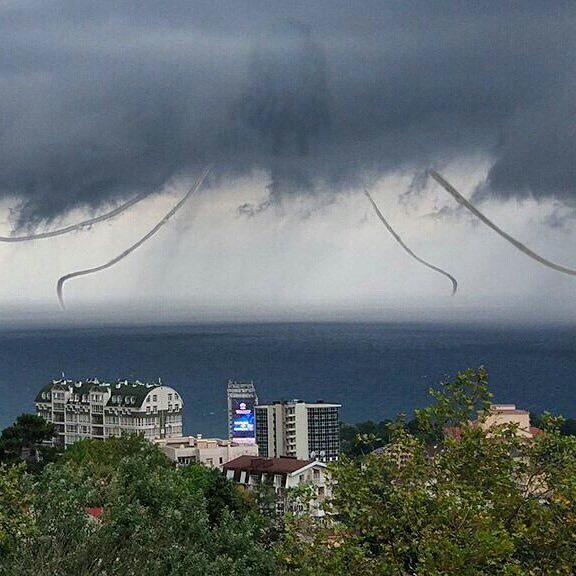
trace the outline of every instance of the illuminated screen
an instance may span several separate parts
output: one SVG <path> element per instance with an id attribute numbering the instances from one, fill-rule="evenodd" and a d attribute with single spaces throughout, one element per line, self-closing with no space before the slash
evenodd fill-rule
<path id="1" fill-rule="evenodd" d="M 232 398 L 232 436 L 236 441 L 253 442 L 255 437 L 255 422 L 254 403 L 252 398 Z"/>

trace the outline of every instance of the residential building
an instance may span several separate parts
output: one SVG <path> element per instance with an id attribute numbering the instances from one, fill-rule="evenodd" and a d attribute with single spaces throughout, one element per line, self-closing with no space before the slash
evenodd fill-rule
<path id="1" fill-rule="evenodd" d="M 272 487 L 277 497 L 276 504 L 276 511 L 281 514 L 287 512 L 307 512 L 314 516 L 323 516 L 324 512 L 321 506 L 323 501 L 331 496 L 331 476 L 325 464 L 317 461 L 303 460 L 288 457 L 272 458 L 253 457 L 245 455 L 224 464 L 223 468 L 227 478 L 246 487 L 250 490 L 254 490 L 263 485 Z M 309 486 L 312 492 L 312 498 L 308 501 L 303 501 L 293 497 L 294 493 L 293 489 L 305 486 Z"/>
<path id="2" fill-rule="evenodd" d="M 299 400 L 291 400 L 256 406 L 256 438 L 260 455 L 264 457 L 279 457 L 284 456 L 293 457 L 303 460 L 313 459 L 323 462 L 337 461 L 340 451 L 340 445 L 339 412 L 342 405 L 321 402 L 309 403 Z"/>
<path id="3" fill-rule="evenodd" d="M 531 426 L 529 411 L 517 409 L 515 404 L 492 404 L 489 409 L 488 413 L 484 417 L 484 413 L 481 411 L 478 412 L 478 421 L 480 425 L 484 430 L 488 430 L 496 425 L 510 424 L 514 424 L 518 426 L 517 431 L 518 436 L 531 439 L 535 435 L 541 431 L 538 428 Z"/>
<path id="4" fill-rule="evenodd" d="M 199 435 L 195 436 L 162 438 L 153 440 L 169 458 L 180 466 L 184 466 L 194 463 L 201 463 L 209 467 L 222 470 L 223 465 L 243 455 L 258 457 L 258 448 L 256 444 L 237 443 L 232 440 L 225 440 L 213 438 L 203 438 Z"/>
<path id="5" fill-rule="evenodd" d="M 117 383 L 104 383 L 97 380 L 75 381 L 62 379 L 53 381 L 42 388 L 38 393 L 35 400 L 38 415 L 55 424 L 57 433 L 57 442 L 64 445 L 69 445 L 82 438 L 104 439 L 113 436 L 119 436 L 123 433 L 138 433 L 149 439 L 177 436 L 182 436 L 182 415 L 183 403 L 181 397 L 173 388 L 159 384 L 146 384 L 139 382 L 118 381 Z"/>
<path id="6" fill-rule="evenodd" d="M 474 426 L 480 426 L 483 430 L 488 431 L 493 427 L 499 425 L 506 425 L 513 424 L 517 425 L 517 436 L 528 439 L 532 439 L 536 435 L 541 432 L 539 428 L 532 426 L 530 422 L 530 415 L 528 411 L 517 409 L 515 404 L 491 404 L 486 414 L 482 410 L 478 411 L 478 418 L 470 423 Z M 447 437 L 459 439 L 461 435 L 461 431 L 460 427 L 445 427 L 444 432 Z"/>
<path id="7" fill-rule="evenodd" d="M 253 382 L 237 382 L 229 379 L 227 386 L 227 398 L 228 416 L 229 438 L 238 443 L 255 444 L 255 419 L 254 406 L 259 402 Z"/>

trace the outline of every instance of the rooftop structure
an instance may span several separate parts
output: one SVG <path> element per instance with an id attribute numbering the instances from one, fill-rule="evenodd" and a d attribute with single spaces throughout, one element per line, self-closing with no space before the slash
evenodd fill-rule
<path id="1" fill-rule="evenodd" d="M 105 383 L 94 379 L 83 381 L 74 381 L 62 379 L 52 381 L 41 389 L 36 396 L 35 403 L 38 415 L 55 424 L 57 433 L 57 440 L 60 444 L 68 445 L 82 438 L 91 438 L 102 439 L 113 436 L 119 436 L 123 433 L 139 433 L 150 439 L 182 435 L 182 399 L 174 389 L 158 383 L 148 384 L 140 382 L 119 381 L 115 383 Z"/>
<path id="2" fill-rule="evenodd" d="M 258 448 L 256 444 L 237 443 L 232 440 L 225 440 L 213 438 L 203 438 L 199 436 L 176 437 L 156 439 L 154 441 L 169 458 L 180 466 L 185 466 L 195 462 L 200 463 L 212 468 L 222 469 L 228 462 L 244 455 L 258 457 Z"/>
<path id="3" fill-rule="evenodd" d="M 322 462 L 337 461 L 340 451 L 339 411 L 342 405 L 321 402 L 309 403 L 299 400 L 291 400 L 256 406 L 256 438 L 261 456 L 270 457 L 288 456 L 303 459 L 315 459 Z"/>

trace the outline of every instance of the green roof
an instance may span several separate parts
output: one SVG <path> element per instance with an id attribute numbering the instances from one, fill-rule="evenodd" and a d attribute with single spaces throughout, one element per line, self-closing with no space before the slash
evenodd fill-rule
<path id="1" fill-rule="evenodd" d="M 63 380 L 55 380 L 45 385 L 38 393 L 35 399 L 37 403 L 47 402 L 47 400 L 42 398 L 42 393 L 50 392 L 55 389 L 58 390 L 68 390 L 74 394 L 78 394 L 80 398 L 79 402 L 82 403 L 82 396 L 86 396 L 93 391 L 97 391 L 106 392 L 110 389 L 111 395 L 107 402 L 107 406 L 120 406 L 140 407 L 144 401 L 149 392 L 163 385 L 157 383 L 151 384 L 139 382 L 130 382 L 126 380 L 120 380 L 115 383 L 110 383 L 100 382 L 95 379 L 83 381 Z"/>

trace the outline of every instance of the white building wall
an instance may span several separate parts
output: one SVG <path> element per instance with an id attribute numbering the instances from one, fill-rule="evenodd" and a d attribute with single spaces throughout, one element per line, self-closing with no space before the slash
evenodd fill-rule
<path id="1" fill-rule="evenodd" d="M 228 440 L 216 439 L 206 439 L 190 436 L 186 437 L 178 437 L 162 439 L 158 439 L 154 441 L 168 457 L 171 460 L 181 465 L 186 465 L 196 462 L 201 463 L 209 467 L 216 468 L 222 470 L 223 465 L 236 458 L 243 455 L 258 456 L 258 447 L 254 444 L 236 444 Z"/>
<path id="2" fill-rule="evenodd" d="M 307 460 L 312 458 L 323 459 L 320 454 L 310 455 L 309 418 L 309 409 L 324 410 L 340 408 L 339 404 L 315 403 L 309 403 L 294 401 L 257 406 L 259 411 L 267 411 L 267 439 L 268 457 L 290 456 L 298 459 Z M 336 434 L 339 435 L 338 423 L 336 423 Z M 257 429 L 257 437 L 259 436 Z"/>
<path id="3" fill-rule="evenodd" d="M 140 433 L 150 440 L 156 437 L 182 435 L 182 400 L 174 389 L 164 386 L 153 387 L 143 384 L 101 384 L 95 381 L 92 387 L 86 390 L 86 386 L 93 383 L 60 382 L 55 382 L 49 393 L 40 395 L 36 404 L 38 414 L 47 420 L 56 424 L 60 440 L 65 446 L 83 438 L 91 438 L 102 439 L 127 433 Z M 137 398 L 142 392 L 142 386 L 151 388 L 140 407 Z M 116 405 L 115 401 L 117 396 L 123 398 Z"/>

